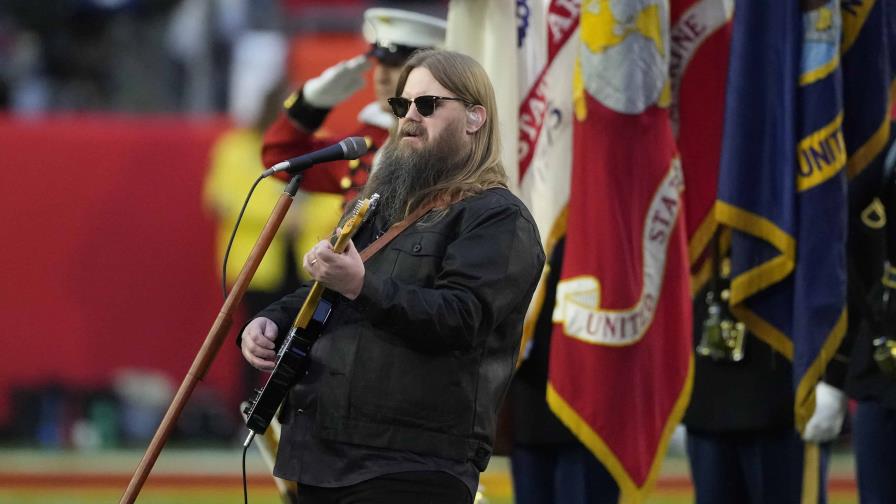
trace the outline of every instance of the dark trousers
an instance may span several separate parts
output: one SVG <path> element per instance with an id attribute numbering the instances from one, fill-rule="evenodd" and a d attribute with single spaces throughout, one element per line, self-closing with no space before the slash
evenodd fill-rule
<path id="1" fill-rule="evenodd" d="M 695 503 L 700 504 L 800 504 L 803 484 L 803 461 L 805 445 L 794 430 L 775 433 L 713 434 L 687 431 L 687 449 L 695 492 Z M 821 448 L 819 483 L 819 504 L 827 502 L 825 489 L 829 446 Z"/>
<path id="2" fill-rule="evenodd" d="M 515 504 L 590 504 L 617 503 L 619 496 L 619 490 L 614 480 L 601 463 L 581 444 L 552 446 L 514 446 L 511 456 L 511 462 Z"/>
<path id="3" fill-rule="evenodd" d="M 887 504 L 896 503 L 896 411 L 888 409 L 875 402 L 867 401 L 860 401 L 855 412 L 853 423 L 853 439 L 860 499 L 861 504 Z"/>
<path id="4" fill-rule="evenodd" d="M 384 475 L 349 486 L 331 488 L 298 484 L 298 504 L 472 504 L 472 497 L 468 488 L 461 480 L 447 473 L 438 471 L 415 471 Z"/>

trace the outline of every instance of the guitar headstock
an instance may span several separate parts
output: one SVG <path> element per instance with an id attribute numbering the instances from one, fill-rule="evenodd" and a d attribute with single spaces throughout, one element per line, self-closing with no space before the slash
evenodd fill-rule
<path id="1" fill-rule="evenodd" d="M 362 199 L 356 202 L 349 217 L 343 224 L 337 236 L 333 246 L 335 251 L 341 253 L 347 245 L 347 243 L 359 228 L 366 218 L 375 207 L 379 199 L 379 194 L 375 193 L 369 198 Z"/>

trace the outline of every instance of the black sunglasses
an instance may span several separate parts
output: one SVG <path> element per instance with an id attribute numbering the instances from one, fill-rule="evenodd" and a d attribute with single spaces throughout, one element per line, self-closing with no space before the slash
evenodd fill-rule
<path id="1" fill-rule="evenodd" d="M 460 101 L 468 105 L 472 105 L 468 101 L 458 97 L 444 97 L 440 96 L 424 95 L 411 100 L 401 97 L 392 97 L 387 100 L 392 109 L 394 115 L 399 118 L 404 118 L 408 112 L 412 102 L 414 103 L 419 114 L 424 117 L 429 117 L 434 113 L 438 100 L 447 100 Z"/>

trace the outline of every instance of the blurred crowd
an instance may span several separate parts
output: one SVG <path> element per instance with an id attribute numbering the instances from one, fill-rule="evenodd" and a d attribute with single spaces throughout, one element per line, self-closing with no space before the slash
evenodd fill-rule
<path id="1" fill-rule="evenodd" d="M 223 112 L 227 109 L 234 49 L 242 38 L 259 31 L 278 33 L 284 37 L 317 31 L 357 32 L 363 10 L 374 5 L 409 7 L 419 11 L 445 10 L 444 2 L 393 1 L 383 2 L 356 0 L 139 0 L 0 0 L 0 109 L 16 114 L 32 114 L 50 111 L 114 111 L 134 113 L 181 112 L 196 114 Z"/>

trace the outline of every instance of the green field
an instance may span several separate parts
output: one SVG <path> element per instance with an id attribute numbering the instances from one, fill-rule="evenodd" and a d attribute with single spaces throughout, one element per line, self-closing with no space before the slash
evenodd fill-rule
<path id="1" fill-rule="evenodd" d="M 134 470 L 143 454 L 143 450 L 86 452 L 64 451 L 46 452 L 16 449 L 0 449 L 0 504 L 89 504 L 118 502 Z M 236 448 L 199 450 L 171 449 L 163 450 L 137 500 L 140 504 L 206 504 L 227 502 L 242 503 L 241 450 Z M 648 504 L 681 504 L 694 502 L 686 461 L 679 456 L 670 456 L 665 463 L 655 491 L 648 500 Z M 857 502 L 851 457 L 847 454 L 837 454 L 832 462 L 828 501 L 832 504 L 849 504 Z M 279 504 L 280 500 L 269 473 L 257 451 L 251 450 L 247 465 L 249 488 L 249 502 L 253 504 Z M 514 504 L 507 459 L 496 456 L 482 478 L 489 504 Z"/>

